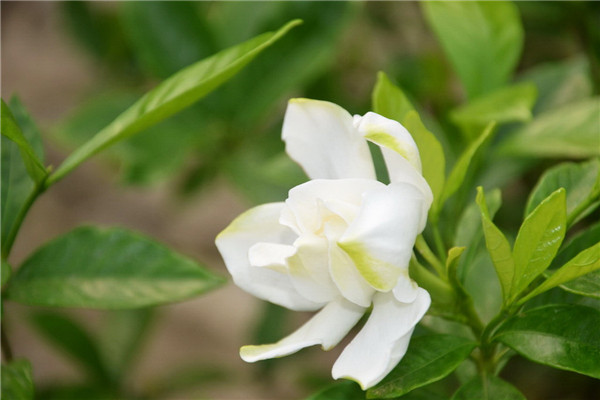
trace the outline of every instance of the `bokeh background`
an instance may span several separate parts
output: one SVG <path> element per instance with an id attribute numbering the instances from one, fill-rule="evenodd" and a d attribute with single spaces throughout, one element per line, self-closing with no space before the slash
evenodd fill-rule
<path id="1" fill-rule="evenodd" d="M 41 197 L 32 209 L 17 240 L 11 262 L 17 266 L 36 246 L 83 223 L 124 226 L 147 234 L 227 275 L 214 244 L 214 236 L 241 212 L 256 203 L 283 200 L 288 189 L 306 178 L 283 153 L 280 131 L 287 98 L 300 96 L 334 101 L 355 114 L 370 110 L 370 95 L 378 71 L 385 71 L 427 115 L 438 116 L 431 128 L 443 140 L 449 160 L 459 143 L 452 139 L 457 128 L 444 118 L 450 108 L 465 101 L 465 94 L 416 2 L 121 2 L 2 2 L 2 98 L 18 95 L 41 129 L 49 163 L 57 167 L 68 152 L 90 137 L 155 84 L 186 65 L 263 32 L 276 29 L 291 19 L 302 18 L 305 23 L 263 53 L 235 78 L 196 105 L 153 128 L 118 145 L 83 165 Z M 317 349 L 307 349 L 292 357 L 253 365 L 241 362 L 237 350 L 244 344 L 276 340 L 308 318 L 258 301 L 230 284 L 195 300 L 151 310 L 108 312 L 81 310 L 60 312 L 81 321 L 114 365 L 126 365 L 125 383 L 130 398 L 288 399 L 302 397 L 329 383 L 329 370 L 342 345 L 327 354 Z M 600 10 L 594 2 L 517 2 L 525 31 L 525 43 L 517 71 L 517 80 L 537 69 L 568 64 L 569 74 L 564 96 L 575 99 L 599 93 Z M 5 326 L 16 356 L 31 359 L 39 398 L 103 398 L 89 383 L 84 371 L 35 330 L 40 310 L 8 303 L 5 308 Z M 599 385 L 590 378 L 535 365 L 516 357 L 502 374 L 531 399 L 593 399 Z M 519 179 L 505 184 L 502 217 L 505 227 L 520 220 L 525 197 L 543 169 L 556 161 L 541 161 Z M 440 386 L 457 386 L 456 378 L 448 378 Z M 126 352 L 130 357 L 126 364 L 117 362 Z"/>

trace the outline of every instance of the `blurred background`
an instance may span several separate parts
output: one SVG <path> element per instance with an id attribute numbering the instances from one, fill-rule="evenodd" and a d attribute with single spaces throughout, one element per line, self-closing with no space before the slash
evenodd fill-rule
<path id="1" fill-rule="evenodd" d="M 450 162 L 464 143 L 447 116 L 449 110 L 467 99 L 463 90 L 417 2 L 2 2 L 2 98 L 18 95 L 42 131 L 48 162 L 54 166 L 161 80 L 193 62 L 299 17 L 305 22 L 267 50 L 230 82 L 189 109 L 95 157 L 47 192 L 33 207 L 18 237 L 11 260 L 17 266 L 37 245 L 84 223 L 123 226 L 143 232 L 200 261 L 221 274 L 227 273 L 214 245 L 214 236 L 241 212 L 255 204 L 284 199 L 289 188 L 305 180 L 304 173 L 284 155 L 280 132 L 287 99 L 300 96 L 332 101 L 357 114 L 368 112 L 377 71 L 383 71 L 410 96 L 428 126 L 441 139 Z M 278 340 L 308 317 L 262 303 L 230 284 L 194 300 L 155 309 L 120 312 L 77 310 L 58 313 L 81 322 L 117 373 L 122 370 L 129 398 L 287 399 L 304 397 L 330 382 L 330 369 L 342 346 L 327 353 L 311 348 L 289 358 L 250 365 L 238 359 L 240 345 Z M 600 9 L 594 2 L 517 2 L 526 37 L 515 80 L 533 79 L 539 88 L 538 112 L 550 102 L 567 103 L 599 93 Z M 101 388 L 96 387 L 79 365 L 55 348 L 35 327 L 48 323 L 46 311 L 7 303 L 5 325 L 16 356 L 31 359 L 39 398 L 104 398 Z M 591 399 L 599 386 L 593 379 L 536 365 L 516 357 L 502 373 L 530 399 Z M 500 225 L 510 231 L 521 220 L 525 198 L 542 171 L 557 160 L 520 161 L 515 174 L 497 178 L 505 196 Z M 561 96 L 543 97 L 561 80 Z M 440 386 L 457 387 L 456 378 L 447 378 Z"/>

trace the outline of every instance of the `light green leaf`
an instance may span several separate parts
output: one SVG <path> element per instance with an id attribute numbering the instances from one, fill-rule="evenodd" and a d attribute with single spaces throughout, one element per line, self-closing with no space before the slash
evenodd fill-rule
<path id="1" fill-rule="evenodd" d="M 547 280 L 537 287 L 530 293 L 520 301 L 521 304 L 538 295 L 548 290 L 600 269 L 600 242 L 595 245 L 583 251 L 563 266 L 550 275 Z"/>
<path id="2" fill-rule="evenodd" d="M 476 201 L 479 207 L 486 244 L 489 253 L 497 273 L 502 288 L 503 298 L 506 303 L 510 295 L 512 290 L 515 273 L 515 262 L 513 258 L 510 245 L 504 235 L 491 220 L 485 198 L 484 192 L 482 188 L 478 187 Z"/>
<path id="3" fill-rule="evenodd" d="M 564 238 L 566 230 L 566 211 L 565 190 L 561 188 L 550 195 L 527 217 L 521 226 L 514 244 L 513 255 L 515 266 L 511 295 L 511 300 L 516 298 L 528 285 L 548 267 L 556 254 Z"/>
<path id="4" fill-rule="evenodd" d="M 80 227 L 44 245 L 25 261 L 12 278 L 8 290 L 8 297 L 15 301 L 30 305 L 108 309 L 124 309 L 144 307 L 184 300 L 213 289 L 223 283 L 223 279 L 215 275 L 195 262 L 144 236 L 120 228 L 101 229 L 93 227 Z"/>
<path id="5" fill-rule="evenodd" d="M 469 98 L 472 99 L 501 87 L 508 81 L 519 59 L 523 44 L 523 31 L 517 7 L 509 2 L 428 2 L 421 2 L 428 23 L 436 34 L 446 54 L 461 80 Z"/>
<path id="6" fill-rule="evenodd" d="M 292 28 L 300 23 L 297 19 L 283 26 L 279 31 L 263 34 L 239 45 L 222 51 L 213 56 L 185 68 L 171 77 L 149 92 L 86 143 L 71 154 L 49 178 L 47 184 L 49 185 L 59 180 L 87 159 L 105 148 L 115 143 L 157 123 L 197 101 L 206 95 L 233 76 L 261 52 L 288 32 Z"/>
<path id="7" fill-rule="evenodd" d="M 2 399 L 9 400 L 33 400 L 34 396 L 34 388 L 32 378 L 32 374 L 31 365 L 29 361 L 22 359 L 20 360 L 16 360 L 8 364 L 2 364 L 1 369 L 1 389 Z"/>
<path id="8" fill-rule="evenodd" d="M 525 215 L 529 215 L 537 205 L 550 194 L 561 187 L 566 189 L 566 194 L 567 219 L 574 222 L 592 211 L 598 204 L 593 205 L 600 197 L 600 159 L 594 159 L 580 164 L 572 163 L 562 163 L 546 171 L 541 177 L 529 196 L 526 208 Z"/>
<path id="9" fill-rule="evenodd" d="M 466 247 L 453 247 L 448 250 L 448 254 L 446 260 L 446 270 L 449 276 L 457 278 L 457 282 L 460 283 L 458 279 L 457 274 L 458 263 L 460 258 L 464 251 L 465 251 Z"/>
<path id="10" fill-rule="evenodd" d="M 531 111 L 536 99 L 537 91 L 535 86 L 530 83 L 522 83 L 502 88 L 480 97 L 451 111 L 450 116 L 451 120 L 462 129 L 469 139 L 474 139 L 476 135 L 489 123 L 494 121 L 500 124 L 511 122 L 526 122 L 532 119 L 532 115 Z"/>
<path id="11" fill-rule="evenodd" d="M 560 287 L 566 291 L 577 294 L 583 296 L 595 298 L 600 300 L 600 271 L 596 270 L 595 272 L 591 272 L 576 279 L 562 284 Z"/>
<path id="12" fill-rule="evenodd" d="M 54 345 L 79 364 L 82 368 L 86 370 L 90 377 L 100 384 L 110 384 L 110 378 L 106 367 L 103 362 L 97 346 L 93 338 L 87 333 L 83 327 L 67 316 L 52 312 L 45 311 L 34 313 L 31 317 L 31 321 L 39 332 Z"/>
<path id="13" fill-rule="evenodd" d="M 429 184 L 431 188 L 435 199 L 439 198 L 441 192 L 444 184 L 445 176 L 445 157 L 441 144 L 437 139 L 423 124 L 418 114 L 401 89 L 393 84 L 383 72 L 379 72 L 376 85 L 373 92 L 372 97 L 374 112 L 399 122 L 408 130 L 417 144 L 423 167 L 423 176 Z"/>
<path id="14" fill-rule="evenodd" d="M 570 304 L 560 304 L 547 306 L 522 312 L 501 325 L 493 338 L 507 345 L 525 357 L 535 362 L 557 368 L 576 372 L 596 378 L 600 378 L 600 336 L 597 331 L 600 324 L 600 311 L 593 308 Z"/>
<path id="15" fill-rule="evenodd" d="M 567 105 L 557 109 L 553 109 L 542 114 L 520 129 L 511 133 L 505 140 L 499 149 L 501 153 L 517 156 L 572 158 L 586 158 L 600 155 L 600 137 L 598 133 L 598 115 L 600 115 L 600 98 L 596 97 Z"/>
<path id="16" fill-rule="evenodd" d="M 18 145 L 22 157 L 27 171 L 31 177 L 36 183 L 40 183 L 46 176 L 47 172 L 41 161 L 27 139 L 24 135 L 11 110 L 2 99 L 1 102 L 1 127 L 2 135 L 7 137 Z"/>
<path id="17" fill-rule="evenodd" d="M 450 400 L 526 400 L 523 394 L 519 392 L 516 388 L 507 382 L 495 376 L 489 375 L 485 377 L 477 376 L 459 388 Z"/>
<path id="18" fill-rule="evenodd" d="M 451 196 L 459 189 L 462 184 L 473 159 L 475 157 L 479 154 L 485 142 L 492 137 L 495 130 L 495 123 L 491 122 L 486 127 L 478 138 L 471 143 L 461 155 L 452 169 L 445 184 L 437 205 L 437 210 L 440 210 L 447 199 Z"/>
<path id="19" fill-rule="evenodd" d="M 446 335 L 427 335 L 413 338 L 406 354 L 397 366 L 378 384 L 367 391 L 367 398 L 391 398 L 401 396 L 413 390 L 444 378 L 460 365 L 469 355 L 475 347 L 476 343 L 461 337 Z"/>

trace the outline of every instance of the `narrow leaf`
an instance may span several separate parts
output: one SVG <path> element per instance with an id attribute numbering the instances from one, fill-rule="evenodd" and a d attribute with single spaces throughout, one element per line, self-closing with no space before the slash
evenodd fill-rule
<path id="1" fill-rule="evenodd" d="M 493 375 L 489 375 L 485 377 L 477 376 L 459 388 L 457 392 L 453 396 L 451 400 L 526 400 L 525 396 L 521 393 L 513 386 L 507 382 Z"/>
<path id="2" fill-rule="evenodd" d="M 564 238 L 566 230 L 566 214 L 565 189 L 559 189 L 546 198 L 525 220 L 520 228 L 514 245 L 513 256 L 515 263 L 515 274 L 513 280 L 511 299 L 515 298 L 538 276 L 548 267 L 556 254 Z"/>
<path id="3" fill-rule="evenodd" d="M 107 369 L 103 362 L 97 346 L 94 340 L 80 325 L 70 318 L 60 314 L 46 311 L 47 312 L 38 312 L 32 315 L 32 322 L 40 333 L 44 335 L 54 346 L 60 349 L 68 356 L 75 361 L 88 372 L 88 373 L 97 383 L 108 384 L 110 380 Z"/>
<path id="4" fill-rule="evenodd" d="M 600 336 L 597 331 L 600 324 L 600 311 L 593 308 L 571 304 L 561 304 L 548 306 L 526 311 L 508 320 L 498 328 L 494 338 L 510 347 L 525 357 L 535 362 L 557 368 L 576 372 L 596 378 L 600 378 Z"/>
<path id="5" fill-rule="evenodd" d="M 459 366 L 469 355 L 475 347 L 476 343 L 461 337 L 446 335 L 427 335 L 412 339 L 411 344 L 406 354 L 399 364 L 376 386 L 368 390 L 366 398 L 391 398 L 401 396 L 415 389 L 444 378 Z"/>
<path id="6" fill-rule="evenodd" d="M 48 180 L 48 185 L 57 181 L 87 159 L 105 148 L 117 142 L 155 124 L 190 105 L 208 94 L 233 76 L 261 52 L 284 35 L 302 21 L 294 20 L 287 24 L 278 31 L 263 34 L 239 45 L 227 49 L 185 68 L 171 77 L 149 92 L 86 143 L 71 154 Z"/>
<path id="7" fill-rule="evenodd" d="M 8 262 L 2 259 L 1 264 L 1 285 L 2 287 L 7 283 L 10 278 L 12 274 L 12 269 Z"/>
<path id="8" fill-rule="evenodd" d="M 421 2 L 428 23 L 436 34 L 446 54 L 461 80 L 469 98 L 472 99 L 501 87 L 507 82 L 518 62 L 523 44 L 523 31 L 517 7 L 510 2 L 428 2 Z"/>
<path id="9" fill-rule="evenodd" d="M 25 261 L 11 280 L 8 292 L 9 299 L 29 305 L 96 308 L 101 309 L 121 309 L 136 308 L 184 300 L 213 289 L 223 283 L 223 279 L 215 275 L 195 262 L 144 236 L 120 228 L 101 229 L 93 227 L 80 227 L 44 245 Z"/>
<path id="10" fill-rule="evenodd" d="M 519 302 L 522 303 L 548 290 L 600 269 L 600 242 L 595 245 L 585 250 L 580 253 L 566 264 L 557 270 L 545 281 Z"/>
<path id="11" fill-rule="evenodd" d="M 600 115 L 600 98 L 587 99 L 545 112 L 524 127 L 512 133 L 504 142 L 498 151 L 515 156 L 586 158 L 600 155 L 600 138 L 598 134 L 598 115 Z"/>
<path id="12" fill-rule="evenodd" d="M 513 258 L 510 245 L 504 235 L 491 220 L 485 199 L 485 196 L 482 187 L 477 187 L 478 193 L 476 198 L 476 202 L 480 208 L 482 224 L 486 243 L 486 247 L 489 253 L 495 268 L 502 287 L 503 298 L 506 303 L 512 290 L 513 278 L 515 274 L 515 262 Z"/>
<path id="13" fill-rule="evenodd" d="M 32 371 L 30 362 L 26 360 L 22 359 L 20 360 L 16 360 L 8 364 L 2 364 L 1 369 L 1 395 L 2 399 L 21 400 L 33 400 L 34 396 L 34 388 L 32 378 Z"/>

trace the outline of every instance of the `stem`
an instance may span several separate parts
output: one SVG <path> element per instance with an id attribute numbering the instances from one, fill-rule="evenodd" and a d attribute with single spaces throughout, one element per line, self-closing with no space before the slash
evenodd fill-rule
<path id="1" fill-rule="evenodd" d="M 430 249 L 422 235 L 418 235 L 415 246 L 419 252 L 431 266 L 435 269 L 439 276 L 446 278 L 446 270 L 443 264 Z"/>
<path id="2" fill-rule="evenodd" d="M 13 353 L 4 328 L 4 325 L 2 325 L 0 333 L 1 344 L 2 354 L 3 358 L 8 362 L 11 362 L 13 359 Z"/>
<path id="3" fill-rule="evenodd" d="M 445 247 L 441 233 L 437 224 L 436 223 L 433 227 L 434 243 L 435 241 L 436 250 L 438 253 L 439 258 L 444 264 L 446 260 L 446 247 Z"/>

